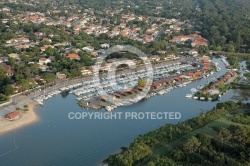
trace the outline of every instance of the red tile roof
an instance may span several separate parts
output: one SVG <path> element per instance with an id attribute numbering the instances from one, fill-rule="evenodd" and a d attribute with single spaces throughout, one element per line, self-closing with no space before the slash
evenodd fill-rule
<path id="1" fill-rule="evenodd" d="M 80 56 L 76 54 L 72 53 L 71 55 L 70 53 L 67 57 L 67 58 L 74 59 L 80 59 Z"/>
<path id="2" fill-rule="evenodd" d="M 11 119 L 13 119 L 21 115 L 20 114 L 18 111 L 16 111 L 8 114 L 6 114 L 6 118 Z"/>

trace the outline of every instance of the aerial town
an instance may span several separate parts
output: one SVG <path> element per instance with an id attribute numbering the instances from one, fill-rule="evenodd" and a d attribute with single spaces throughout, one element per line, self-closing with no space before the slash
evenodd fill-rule
<path id="1" fill-rule="evenodd" d="M 138 165 L 231 165 L 249 165 L 249 139 L 250 57 L 250 33 L 249 10 L 250 4 L 248 0 L 216 0 L 212 1 L 202 0 L 154 0 L 150 1 L 136 0 L 38 0 L 5 0 L 0 2 L 0 163 L 4 165 L 106 165 L 114 166 L 121 165 L 127 166 Z M 132 119 L 103 119 L 99 117 L 116 117 L 117 113 L 121 115 L 133 115 Z M 145 117 L 146 113 L 156 115 L 167 115 L 164 120 L 161 116 Z M 92 115 L 98 115 L 99 119 L 94 119 Z M 178 119 L 175 115 L 180 115 Z"/>

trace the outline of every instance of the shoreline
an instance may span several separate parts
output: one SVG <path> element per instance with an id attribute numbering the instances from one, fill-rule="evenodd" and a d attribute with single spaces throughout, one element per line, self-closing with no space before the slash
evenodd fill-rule
<path id="1" fill-rule="evenodd" d="M 37 115 L 35 111 L 37 106 L 38 105 L 34 103 L 36 102 L 30 102 L 26 104 L 29 106 L 29 111 L 25 113 L 22 113 L 20 118 L 18 120 L 14 121 L 10 121 L 5 119 L 1 119 L 0 122 L 0 136 L 4 135 L 5 134 L 15 130 L 23 127 L 38 122 L 40 119 L 38 115 Z"/>

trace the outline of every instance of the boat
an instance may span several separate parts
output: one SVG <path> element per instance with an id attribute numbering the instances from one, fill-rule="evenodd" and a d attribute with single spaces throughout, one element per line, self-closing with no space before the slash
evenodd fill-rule
<path id="1" fill-rule="evenodd" d="M 105 108 L 108 112 L 112 111 L 112 108 L 110 106 L 106 106 Z"/>
<path id="2" fill-rule="evenodd" d="M 164 92 L 166 91 L 162 90 L 157 93 L 160 95 L 162 95 L 166 93 Z"/>
<path id="3" fill-rule="evenodd" d="M 198 90 L 202 90 L 204 87 L 204 85 L 201 85 L 197 87 Z"/>
<path id="4" fill-rule="evenodd" d="M 199 98 L 196 96 L 194 96 L 193 99 L 197 100 Z"/>
<path id="5" fill-rule="evenodd" d="M 192 88 L 190 91 L 192 94 L 197 93 L 199 91 L 195 88 Z"/>
<path id="6" fill-rule="evenodd" d="M 205 99 L 205 97 L 200 97 L 200 100 L 204 101 Z"/>
<path id="7" fill-rule="evenodd" d="M 192 98 L 194 96 L 192 94 L 188 94 L 187 93 L 186 98 Z"/>
<path id="8" fill-rule="evenodd" d="M 221 101 L 221 95 L 219 95 L 218 100 L 219 101 Z"/>

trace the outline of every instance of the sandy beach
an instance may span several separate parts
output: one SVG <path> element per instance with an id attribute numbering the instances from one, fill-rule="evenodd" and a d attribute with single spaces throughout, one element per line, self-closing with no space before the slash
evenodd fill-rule
<path id="1" fill-rule="evenodd" d="M 0 119 L 0 136 L 5 133 L 9 132 L 24 126 L 37 122 L 39 119 L 39 118 L 35 112 L 36 104 L 32 102 L 26 104 L 29 106 L 29 111 L 26 112 L 21 114 L 21 116 L 18 120 L 12 121 L 10 121 L 6 119 Z"/>

